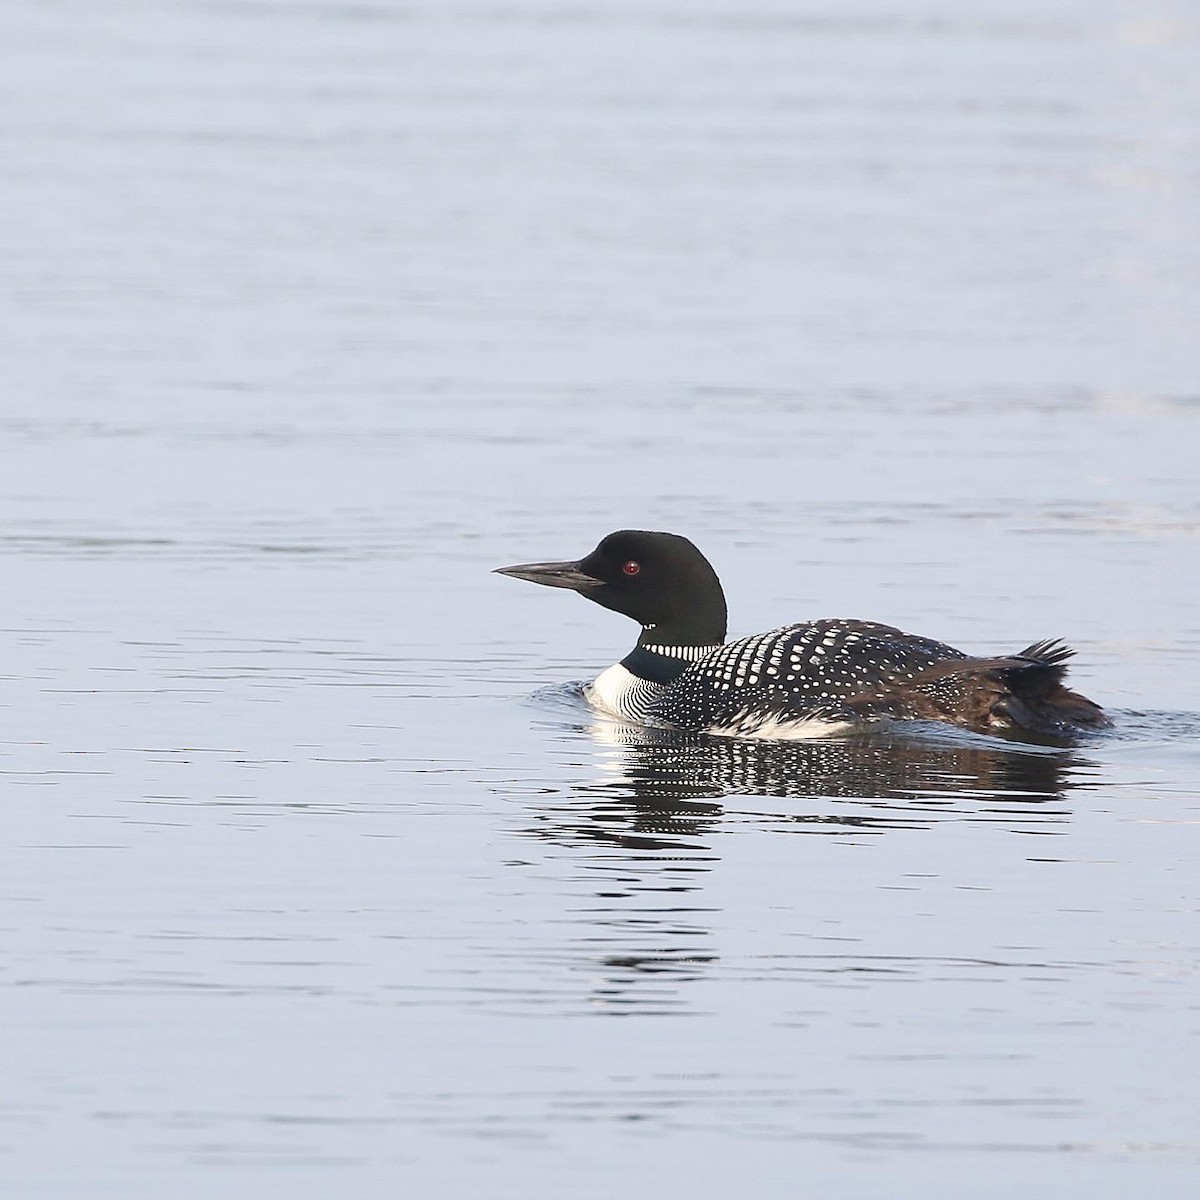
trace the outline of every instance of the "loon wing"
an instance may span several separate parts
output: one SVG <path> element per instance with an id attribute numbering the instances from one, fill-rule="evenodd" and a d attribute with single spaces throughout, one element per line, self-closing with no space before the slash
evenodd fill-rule
<path id="1" fill-rule="evenodd" d="M 1067 661 L 1075 652 L 1058 638 L 1036 643 L 1015 655 L 995 658 L 968 658 L 956 663 L 932 664 L 906 687 L 896 687 L 875 697 L 861 697 L 857 703 L 864 715 L 878 703 L 895 710 L 896 715 L 947 721 L 986 732 L 1017 730 L 1049 736 L 1064 736 L 1085 729 L 1102 728 L 1112 724 L 1099 706 L 1063 685 Z"/>

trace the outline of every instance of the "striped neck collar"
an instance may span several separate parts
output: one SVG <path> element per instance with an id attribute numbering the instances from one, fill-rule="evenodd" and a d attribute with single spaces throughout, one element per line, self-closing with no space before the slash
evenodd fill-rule
<path id="1" fill-rule="evenodd" d="M 690 662 L 696 661 L 717 649 L 720 644 L 704 645 L 666 645 L 654 643 L 639 643 L 638 648 L 660 656 Z"/>
<path id="2" fill-rule="evenodd" d="M 665 685 L 671 683 L 692 664 L 718 648 L 720 643 L 709 645 L 675 645 L 641 642 L 621 661 L 621 665 L 638 678 Z"/>

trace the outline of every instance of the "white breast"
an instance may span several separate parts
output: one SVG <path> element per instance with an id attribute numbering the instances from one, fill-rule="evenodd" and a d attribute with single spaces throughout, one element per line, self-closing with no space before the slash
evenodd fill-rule
<path id="1" fill-rule="evenodd" d="M 637 677 L 620 664 L 615 664 L 604 671 L 585 688 L 585 696 L 592 707 L 627 721 L 644 722 L 649 714 L 652 703 L 665 689 L 660 685 Z"/>

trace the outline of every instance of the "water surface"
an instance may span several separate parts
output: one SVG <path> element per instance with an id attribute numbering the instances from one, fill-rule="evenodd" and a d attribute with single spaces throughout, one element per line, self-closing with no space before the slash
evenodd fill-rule
<path id="1" fill-rule="evenodd" d="M 1200 98 L 1195 11 L 1185 3 L 533 3 L 13 2 L 1 55 L 8 86 L 3 261 L 5 393 L 0 405 L 1 706 L 0 998 L 7 1086 L 0 1104 L 0 1173 L 11 1196 L 683 1196 L 773 1195 L 1192 1196 L 1200 1157 L 1197 837 L 1200 814 L 1200 491 L 1197 487 Z M 1079 649 L 1072 678 L 1117 716 L 1112 735 L 1056 751 L 940 732 L 776 746 L 652 734 L 593 719 L 570 689 L 626 652 L 634 629 L 596 606 L 488 574 L 501 563 L 580 555 L 619 526 L 674 529 L 696 539 L 724 577 L 735 635 L 821 615 L 879 619 L 985 653 L 1062 635 Z"/>

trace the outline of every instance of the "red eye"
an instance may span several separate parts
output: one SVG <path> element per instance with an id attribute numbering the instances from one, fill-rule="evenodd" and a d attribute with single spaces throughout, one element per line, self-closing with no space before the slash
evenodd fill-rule
<path id="1" fill-rule="evenodd" d="M 640 572 L 641 568 L 639 563 L 631 560 L 624 563 L 622 567 L 622 572 L 628 576 L 637 576 Z"/>

